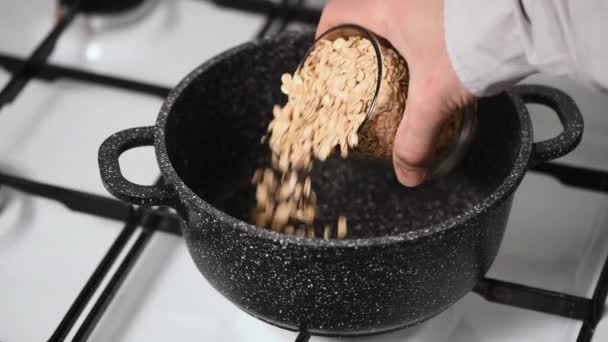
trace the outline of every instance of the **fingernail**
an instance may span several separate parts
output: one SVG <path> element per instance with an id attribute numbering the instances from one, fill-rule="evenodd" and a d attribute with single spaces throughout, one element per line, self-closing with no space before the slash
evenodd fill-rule
<path id="1" fill-rule="evenodd" d="M 427 173 L 425 169 L 414 169 L 400 168 L 397 172 L 397 177 L 400 182 L 404 185 L 408 187 L 415 187 L 423 183 L 426 177 Z"/>

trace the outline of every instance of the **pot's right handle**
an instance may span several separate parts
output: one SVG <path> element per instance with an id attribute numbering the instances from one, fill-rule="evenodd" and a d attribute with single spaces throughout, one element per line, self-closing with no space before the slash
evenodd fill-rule
<path id="1" fill-rule="evenodd" d="M 513 88 L 513 92 L 521 97 L 525 104 L 539 104 L 547 106 L 553 110 L 557 115 L 563 127 L 563 132 L 551 139 L 533 143 L 532 154 L 529 166 L 532 167 L 545 162 L 564 156 L 578 146 L 582 138 L 584 123 L 581 113 L 573 99 L 568 95 L 560 90 L 551 87 L 540 85 L 520 85 Z"/>
<path id="2" fill-rule="evenodd" d="M 133 128 L 121 131 L 107 138 L 100 147 L 98 155 L 98 160 L 102 181 L 107 190 L 116 197 L 130 203 L 140 205 L 167 205 L 175 208 L 178 202 L 177 192 L 172 186 L 164 184 L 158 185 L 142 185 L 136 184 L 126 179 L 122 174 L 119 162 L 120 155 L 126 151 L 133 148 L 145 146 L 150 146 L 154 144 L 154 127 L 141 127 L 139 128 Z"/>

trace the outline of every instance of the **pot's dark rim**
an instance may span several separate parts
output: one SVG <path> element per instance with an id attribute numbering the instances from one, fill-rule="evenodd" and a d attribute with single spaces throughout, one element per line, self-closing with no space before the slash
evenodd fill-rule
<path id="1" fill-rule="evenodd" d="M 396 235 L 365 238 L 338 240 L 332 240 L 299 238 L 264 229 L 260 229 L 253 225 L 235 218 L 217 209 L 205 201 L 187 186 L 174 169 L 169 158 L 166 146 L 165 127 L 169 116 L 174 105 L 182 92 L 196 79 L 207 70 L 222 62 L 226 58 L 254 48 L 260 44 L 278 42 L 286 36 L 299 36 L 310 31 L 287 31 L 273 37 L 260 39 L 240 45 L 216 56 L 202 64 L 185 77 L 170 93 L 163 104 L 157 119 L 155 130 L 155 149 L 161 171 L 170 184 L 176 187 L 180 195 L 180 201 L 187 201 L 221 220 L 245 233 L 255 237 L 277 241 L 283 244 L 293 244 L 321 248 L 351 248 L 368 247 L 405 242 L 413 242 L 462 225 L 495 206 L 514 191 L 520 183 L 527 170 L 531 153 L 532 141 L 531 124 L 527 109 L 520 97 L 510 92 L 507 93 L 514 105 L 521 124 L 520 148 L 512 170 L 500 185 L 482 201 L 462 214 L 439 223 Z"/>

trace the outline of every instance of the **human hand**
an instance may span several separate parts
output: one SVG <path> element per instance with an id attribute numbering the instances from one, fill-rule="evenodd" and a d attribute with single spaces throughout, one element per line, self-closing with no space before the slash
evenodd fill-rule
<path id="1" fill-rule="evenodd" d="M 428 175 L 434 144 L 442 123 L 447 119 L 449 114 L 465 106 L 474 100 L 474 96 L 467 91 L 453 69 L 447 50 L 444 35 L 443 8 L 443 0 L 332 0 L 324 9 L 317 31 L 318 35 L 339 24 L 351 23 L 363 26 L 388 40 L 408 63 L 410 77 L 405 114 L 398 128 L 394 142 L 393 159 L 394 168 L 399 181 L 406 186 L 413 187 L 421 184 Z"/>

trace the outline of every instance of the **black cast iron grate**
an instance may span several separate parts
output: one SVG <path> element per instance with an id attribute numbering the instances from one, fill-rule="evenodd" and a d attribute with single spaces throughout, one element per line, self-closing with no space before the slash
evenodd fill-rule
<path id="1" fill-rule="evenodd" d="M 69 333 L 76 329 L 72 341 L 86 341 L 153 235 L 157 232 L 180 235 L 180 219 L 174 214 L 162 208 L 135 207 L 111 198 L 43 183 L 3 173 L 0 169 L 0 186 L 6 186 L 30 195 L 58 202 L 73 211 L 125 222 L 123 228 L 85 284 L 48 341 L 65 341 Z M 62 1 L 64 7 L 55 26 L 26 59 L 0 53 L 0 66 L 11 73 L 12 77 L 0 92 L 0 107 L 17 99 L 26 84 L 33 78 L 51 81 L 62 79 L 91 83 L 165 98 L 170 91 L 170 87 L 90 72 L 71 67 L 51 64 L 47 61 L 61 35 L 78 13 L 87 9 L 87 1 Z M 590 342 L 597 324 L 602 316 L 608 290 L 608 257 L 605 261 L 592 298 L 580 297 L 485 277 L 473 290 L 488 301 L 578 320 L 583 322 L 576 342 Z M 282 31 L 290 22 L 315 23 L 320 16 L 320 10 L 303 5 L 302 0 L 283 0 L 279 3 L 263 0 L 212 0 L 218 6 L 267 15 L 267 20 L 256 36 L 260 37 Z M 533 171 L 552 176 L 565 185 L 596 192 L 608 193 L 608 172 L 600 171 L 554 163 L 547 163 L 536 167 Z M 84 310 L 106 277 L 111 277 L 87 313 L 83 318 Z M 304 331 L 300 331 L 295 342 L 307 342 L 312 335 Z M 125 249 L 126 255 L 111 275 L 110 270 Z M 135 236 L 135 241 L 127 250 L 128 241 Z M 76 328 L 75 322 L 83 317 L 82 323 Z"/>

